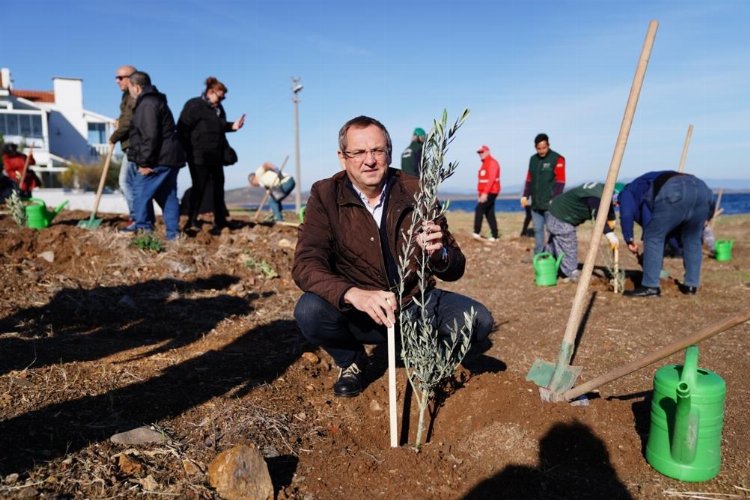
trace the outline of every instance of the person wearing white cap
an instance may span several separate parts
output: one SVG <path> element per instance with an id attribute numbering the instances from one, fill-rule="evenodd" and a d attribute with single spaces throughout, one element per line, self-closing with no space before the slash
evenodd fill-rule
<path id="1" fill-rule="evenodd" d="M 500 179 L 500 166 L 496 159 L 491 156 L 489 146 L 483 145 L 477 150 L 482 162 L 478 174 L 478 201 L 475 209 L 474 228 L 473 237 L 477 239 L 482 239 L 481 233 L 481 229 L 483 218 L 487 219 L 491 234 L 488 240 L 493 242 L 499 240 L 499 235 L 495 213 L 495 202 L 501 188 Z"/>

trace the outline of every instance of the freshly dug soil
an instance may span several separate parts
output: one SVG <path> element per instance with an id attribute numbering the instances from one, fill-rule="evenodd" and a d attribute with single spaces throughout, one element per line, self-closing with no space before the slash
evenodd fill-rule
<path id="1" fill-rule="evenodd" d="M 266 458 L 278 498 L 658 498 L 693 492 L 749 497 L 750 493 L 750 414 L 747 410 L 748 338 L 749 324 L 742 324 L 701 344 L 699 366 L 717 372 L 727 382 L 721 473 L 711 481 L 694 484 L 669 479 L 651 468 L 644 458 L 654 369 L 682 361 L 681 353 L 617 380 L 590 394 L 587 406 L 542 402 L 535 384 L 524 379 L 535 358 L 555 361 L 577 285 L 559 282 L 555 287 L 535 287 L 530 255 L 533 239 L 518 237 L 520 216 L 501 214 L 501 241 L 489 243 L 471 239 L 471 214 L 451 213 L 448 218 L 467 257 L 467 273 L 461 281 L 440 286 L 477 298 L 490 307 L 496 322 L 492 348 L 474 366 L 460 367 L 431 407 L 427 443 L 415 453 L 416 405 L 401 367 L 398 372 L 401 447 L 389 448 L 386 361 L 383 347 L 373 348 L 365 392 L 353 399 L 334 398 L 331 388 L 338 371 L 327 355 L 301 340 L 292 313 L 300 293 L 289 276 L 297 232 L 295 225 L 255 225 L 247 215 L 235 215 L 236 227 L 214 237 L 205 229 L 156 252 L 135 247 L 132 236 L 115 232 L 124 220 L 104 214 L 102 227 L 92 230 L 76 227 L 89 213 L 63 212 L 50 228 L 38 231 L 18 227 L 8 215 L 0 215 L 0 458 L 0 498 L 219 497 L 207 480 L 207 466 L 221 452 L 238 444 L 255 444 Z M 717 222 L 717 236 L 736 240 L 730 263 L 704 259 L 703 284 L 696 296 L 681 295 L 673 279 L 682 277 L 681 259 L 666 259 L 661 298 L 635 299 L 612 293 L 606 273 L 607 256 L 601 251 L 573 363 L 582 367 L 581 383 L 747 308 L 750 303 L 750 217 L 728 215 Z M 112 443 L 109 436 L 144 425 L 152 426 L 168 438 L 161 444 L 126 446 Z M 635 258 L 622 251 L 621 265 L 626 271 L 626 289 L 641 277 Z M 583 261 L 592 227 L 580 228 L 579 260 Z"/>

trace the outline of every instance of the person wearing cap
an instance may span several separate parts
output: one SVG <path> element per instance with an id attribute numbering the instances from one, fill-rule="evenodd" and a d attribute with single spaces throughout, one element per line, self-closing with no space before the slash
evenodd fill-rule
<path id="1" fill-rule="evenodd" d="M 634 238 L 634 223 L 638 223 L 643 229 L 643 275 L 640 286 L 631 291 L 626 291 L 624 295 L 632 297 L 655 297 L 660 295 L 660 276 L 663 262 L 665 242 L 671 233 L 680 238 L 683 248 L 684 282 L 677 285 L 682 294 L 695 294 L 699 285 L 702 260 L 702 244 L 701 239 L 705 222 L 709 219 L 712 192 L 703 181 L 694 176 L 674 171 L 656 171 L 645 173 L 628 184 L 618 196 L 623 237 L 630 251 L 637 255 L 639 248 Z"/>
<path id="2" fill-rule="evenodd" d="M 482 239 L 481 233 L 482 219 L 486 217 L 491 233 L 488 241 L 497 241 L 499 234 L 496 220 L 495 209 L 495 202 L 501 188 L 500 177 L 500 166 L 496 159 L 491 156 L 489 147 L 483 144 L 477 151 L 482 162 L 479 169 L 478 176 L 478 201 L 475 208 L 474 227 L 473 237 L 477 239 Z"/>
<path id="3" fill-rule="evenodd" d="M 556 257 L 563 255 L 560 267 L 560 272 L 565 280 L 574 283 L 578 281 L 580 274 L 578 263 L 577 226 L 585 222 L 596 218 L 605 184 L 594 182 L 589 182 L 571 189 L 556 197 L 551 201 L 549 209 L 546 213 L 545 220 L 549 238 L 546 249 Z M 619 247 L 619 241 L 614 231 L 616 220 L 613 204 L 610 203 L 607 219 L 603 232 L 613 250 Z M 621 184 L 615 187 L 615 192 L 619 192 L 622 188 Z"/>
<path id="4" fill-rule="evenodd" d="M 248 176 L 248 180 L 251 186 L 258 187 L 263 187 L 268 193 L 273 214 L 273 221 L 283 221 L 282 206 L 282 201 L 294 190 L 296 183 L 292 176 L 283 174 L 280 169 L 270 162 L 265 162 L 253 173 Z"/>
<path id="5" fill-rule="evenodd" d="M 552 199 L 563 192 L 565 184 L 565 157 L 550 149 L 548 134 L 540 133 L 535 137 L 534 142 L 537 153 L 531 156 L 523 193 L 521 200 L 522 208 L 531 205 L 535 236 L 534 254 L 541 252 L 545 244 L 545 215 Z"/>
<path id="6" fill-rule="evenodd" d="M 403 152 L 401 156 L 401 170 L 406 173 L 416 176 L 420 176 L 420 172 L 423 146 L 426 138 L 426 133 L 424 129 L 420 128 L 415 128 L 409 145 Z"/>
<path id="7" fill-rule="evenodd" d="M 30 198 L 32 195 L 32 190 L 43 185 L 39 178 L 29 166 L 36 164 L 33 153 L 29 152 L 28 156 L 18 150 L 18 146 L 14 143 L 5 143 L 3 146 L 2 156 L 3 162 L 3 172 L 14 184 L 18 188 L 20 198 Z M 24 175 L 24 170 L 26 170 L 24 179 L 20 178 Z M 6 190 L 9 196 L 10 192 Z"/>

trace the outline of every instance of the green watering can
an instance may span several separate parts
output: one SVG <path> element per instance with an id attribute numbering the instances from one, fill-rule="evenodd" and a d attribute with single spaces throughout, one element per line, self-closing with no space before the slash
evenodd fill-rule
<path id="1" fill-rule="evenodd" d="M 664 475 L 683 481 L 697 482 L 712 479 L 720 472 L 720 450 L 726 388 L 724 380 L 716 374 L 707 370 L 698 368 L 698 346 L 692 345 L 686 351 L 684 365 L 670 365 L 659 368 L 654 377 L 654 391 L 651 409 L 651 425 L 646 451 L 646 459 L 652 467 Z"/>
<path id="2" fill-rule="evenodd" d="M 29 204 L 25 206 L 25 210 L 27 219 L 26 225 L 31 228 L 40 229 L 48 227 L 53 219 L 57 216 L 68 203 L 67 199 L 53 211 L 48 210 L 44 201 L 44 200 L 37 198 L 30 198 L 27 200 Z"/>
<path id="3" fill-rule="evenodd" d="M 732 249 L 734 240 L 717 240 L 715 243 L 715 259 L 720 262 L 726 262 L 731 261 L 732 255 Z"/>
<path id="4" fill-rule="evenodd" d="M 541 252 L 533 256 L 533 264 L 535 276 L 535 282 L 537 286 L 555 286 L 557 283 L 557 277 L 560 264 L 564 254 L 561 253 L 556 260 L 553 255 L 547 252 Z"/>

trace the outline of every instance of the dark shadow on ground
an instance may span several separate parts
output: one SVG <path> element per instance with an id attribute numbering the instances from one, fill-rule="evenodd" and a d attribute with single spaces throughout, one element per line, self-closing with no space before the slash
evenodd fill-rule
<path id="1" fill-rule="evenodd" d="M 296 322 L 281 319 L 250 330 L 220 350 L 212 350 L 173 366 L 166 367 L 159 376 L 98 395 L 84 397 L 50 405 L 0 422 L 0 475 L 16 472 L 21 474 L 39 462 L 53 459 L 78 450 L 94 442 L 105 440 L 115 433 L 174 417 L 215 397 L 223 396 L 232 391 L 236 398 L 256 387 L 271 382 L 289 367 L 300 354 Z M 287 463 L 278 473 L 286 478 Z"/>
<path id="2" fill-rule="evenodd" d="M 539 465 L 535 467 L 516 465 L 508 466 L 496 475 L 477 484 L 464 498 L 469 499 L 531 499 L 535 500 L 568 499 L 624 500 L 633 498 L 618 478 L 612 466 L 605 445 L 587 426 L 577 421 L 569 424 L 557 423 L 540 441 Z"/>
<path id="3" fill-rule="evenodd" d="M 95 360 L 136 347 L 151 345 L 157 346 L 147 355 L 178 348 L 193 342 L 209 332 L 224 319 L 232 315 L 246 314 L 250 309 L 249 303 L 255 297 L 239 298 L 209 290 L 226 290 L 239 279 L 228 275 L 217 275 L 208 278 L 185 281 L 170 279 L 150 280 L 134 285 L 81 289 L 67 288 L 60 291 L 45 305 L 27 308 L 0 320 L 0 343 L 0 374 L 29 367 L 38 368 L 52 364 Z M 198 298 L 183 298 L 190 294 L 205 291 L 207 296 Z"/>

